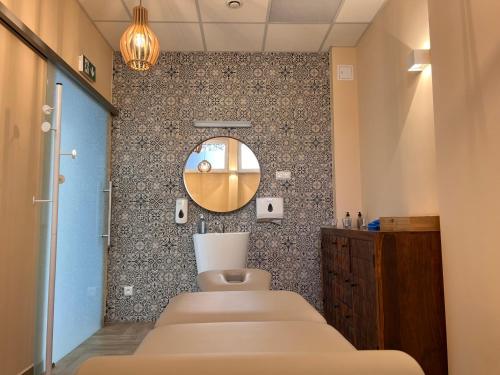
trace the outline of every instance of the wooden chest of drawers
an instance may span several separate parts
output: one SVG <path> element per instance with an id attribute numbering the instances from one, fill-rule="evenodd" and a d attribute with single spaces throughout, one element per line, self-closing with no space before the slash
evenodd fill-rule
<path id="1" fill-rule="evenodd" d="M 358 349 L 391 349 L 405 351 L 418 361 L 427 375 L 440 375 L 447 374 L 447 362 L 446 337 L 440 235 L 438 231 L 415 232 L 375 232 L 330 228 L 324 227 L 321 232 L 322 250 L 322 274 L 324 311 L 326 320 L 339 331 Z"/>

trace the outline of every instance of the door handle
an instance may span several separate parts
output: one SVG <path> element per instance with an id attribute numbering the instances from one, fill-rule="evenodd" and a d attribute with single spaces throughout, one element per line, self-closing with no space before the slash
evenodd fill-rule
<path id="1" fill-rule="evenodd" d="M 109 188 L 101 190 L 105 193 L 108 193 L 108 205 L 107 226 L 107 233 L 100 236 L 103 238 L 107 238 L 107 244 L 108 248 L 110 246 L 111 238 L 110 234 L 111 230 L 111 215 L 112 195 L 112 182 L 110 181 L 109 180 L 108 187 Z"/>

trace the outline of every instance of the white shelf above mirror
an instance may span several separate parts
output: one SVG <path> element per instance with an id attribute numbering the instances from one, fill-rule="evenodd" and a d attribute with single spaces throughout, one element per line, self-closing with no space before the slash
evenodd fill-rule
<path id="1" fill-rule="evenodd" d="M 248 121 L 194 121 L 194 126 L 198 128 L 250 128 L 252 124 Z"/>

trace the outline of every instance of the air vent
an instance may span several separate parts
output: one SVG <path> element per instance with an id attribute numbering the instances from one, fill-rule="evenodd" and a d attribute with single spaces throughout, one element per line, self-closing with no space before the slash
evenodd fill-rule
<path id="1" fill-rule="evenodd" d="M 237 9 L 241 7 L 242 5 L 242 1 L 240 0 L 227 0 L 226 3 L 227 6 L 232 9 Z"/>

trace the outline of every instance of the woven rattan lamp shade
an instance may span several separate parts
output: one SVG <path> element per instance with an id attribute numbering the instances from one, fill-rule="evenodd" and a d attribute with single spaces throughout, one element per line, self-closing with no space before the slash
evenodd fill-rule
<path id="1" fill-rule="evenodd" d="M 120 49 L 123 57 L 126 63 L 131 69 L 139 71 L 144 71 L 149 69 L 157 62 L 160 50 L 159 42 L 156 36 L 147 24 L 148 20 L 147 10 L 141 5 L 133 8 L 133 22 L 124 32 L 120 40 Z"/>

